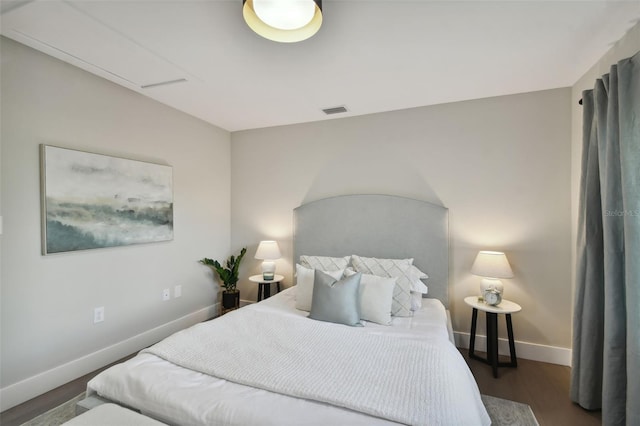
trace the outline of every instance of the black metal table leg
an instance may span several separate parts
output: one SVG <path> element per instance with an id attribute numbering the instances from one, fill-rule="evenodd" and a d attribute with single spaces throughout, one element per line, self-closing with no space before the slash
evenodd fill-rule
<path id="1" fill-rule="evenodd" d="M 262 283 L 259 283 L 258 297 L 257 300 L 259 303 L 262 299 L 263 297 L 264 285 L 266 284 Z"/>
<path id="2" fill-rule="evenodd" d="M 470 335 L 469 354 L 470 358 L 475 358 L 474 350 L 476 334 L 477 319 L 478 311 L 476 308 L 473 308 L 472 313 L 472 318 Z"/>
<path id="3" fill-rule="evenodd" d="M 264 290 L 263 299 L 266 299 L 270 297 L 270 283 L 264 283 L 263 292 Z"/>
<path id="4" fill-rule="evenodd" d="M 511 318 L 511 314 L 506 314 L 505 317 L 506 317 L 507 329 L 509 343 L 511 363 L 510 366 L 517 367 L 517 361 L 513 331 L 512 323 Z"/>
<path id="5" fill-rule="evenodd" d="M 498 360 L 498 347 L 497 324 L 497 313 L 486 312 L 487 345 L 487 359 L 492 366 L 493 374 L 494 378 L 497 378 Z"/>

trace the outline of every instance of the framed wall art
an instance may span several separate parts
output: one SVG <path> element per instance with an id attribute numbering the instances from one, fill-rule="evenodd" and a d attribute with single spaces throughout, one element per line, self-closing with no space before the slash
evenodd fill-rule
<path id="1" fill-rule="evenodd" d="M 42 253 L 47 254 L 173 240 L 173 207 L 172 166 L 163 165 L 45 145 L 41 145 Z"/>

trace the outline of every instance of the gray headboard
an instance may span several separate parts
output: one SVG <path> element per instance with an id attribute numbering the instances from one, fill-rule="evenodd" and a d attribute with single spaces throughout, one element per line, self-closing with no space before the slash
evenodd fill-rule
<path id="1" fill-rule="evenodd" d="M 387 258 L 414 258 L 414 264 L 430 276 L 426 283 L 429 289 L 428 297 L 439 299 L 448 308 L 449 243 L 448 228 L 448 209 L 426 202 L 402 197 L 385 195 L 350 195 L 328 198 L 308 203 L 294 209 L 294 264 L 299 261 L 299 255 L 344 256 L 355 254 L 368 257 Z"/>

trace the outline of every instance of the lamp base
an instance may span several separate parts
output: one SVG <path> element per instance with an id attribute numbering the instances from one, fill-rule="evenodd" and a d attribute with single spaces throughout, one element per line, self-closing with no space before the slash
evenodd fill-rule
<path id="1" fill-rule="evenodd" d="M 504 296 L 504 288 L 501 280 L 493 278 L 482 278 L 480 286 L 480 293 L 483 297 L 486 290 L 494 289 L 500 293 Z"/>
<path id="2" fill-rule="evenodd" d="M 265 260 L 262 264 L 262 270 L 263 280 L 268 281 L 270 281 L 274 279 L 276 266 L 274 261 L 269 261 Z"/>

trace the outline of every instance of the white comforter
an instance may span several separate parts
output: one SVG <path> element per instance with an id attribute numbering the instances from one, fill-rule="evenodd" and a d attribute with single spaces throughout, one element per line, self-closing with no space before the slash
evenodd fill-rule
<path id="1" fill-rule="evenodd" d="M 345 425 L 384 424 L 390 422 L 437 425 L 484 425 L 490 423 L 472 376 L 460 354 L 448 340 L 442 317 L 444 310 L 441 305 L 422 317 L 436 316 L 438 321 L 417 321 L 417 326 L 373 327 L 354 328 L 309 320 L 301 312 L 291 308 L 292 291 L 287 291 L 262 303 L 243 308 L 216 320 L 198 325 L 168 338 L 121 366 L 116 366 L 89 382 L 89 389 L 111 399 L 130 405 L 164 421 L 176 424 L 336 424 Z"/>

